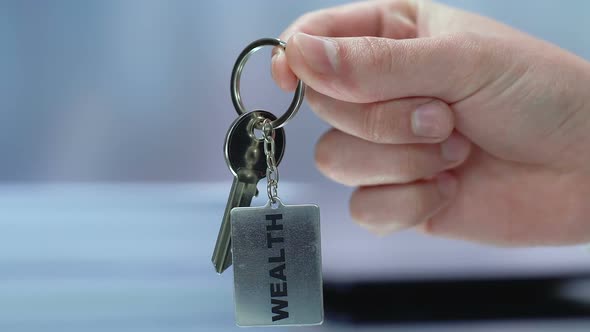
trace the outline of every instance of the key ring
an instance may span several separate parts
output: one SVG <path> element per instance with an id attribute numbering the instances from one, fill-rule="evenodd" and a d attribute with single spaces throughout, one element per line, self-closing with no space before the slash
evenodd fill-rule
<path id="1" fill-rule="evenodd" d="M 245 64 L 250 56 L 255 52 L 264 46 L 278 46 L 285 48 L 287 43 L 279 39 L 271 38 L 262 38 L 251 43 L 241 52 L 236 61 L 232 71 L 231 80 L 231 96 L 232 102 L 238 114 L 243 114 L 247 112 L 241 98 L 240 87 L 240 79 Z M 285 125 L 296 113 L 303 102 L 305 90 L 305 84 L 300 80 L 298 80 L 297 88 L 296 88 L 293 99 L 286 112 L 277 119 L 271 122 L 272 127 L 276 129 Z"/>

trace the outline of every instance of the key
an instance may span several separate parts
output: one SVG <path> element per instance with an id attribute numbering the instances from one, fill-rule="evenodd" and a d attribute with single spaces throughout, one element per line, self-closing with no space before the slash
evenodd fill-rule
<path id="1" fill-rule="evenodd" d="M 234 290 L 236 321 L 237 326 L 293 326 L 318 325 L 323 322 L 323 301 L 321 256 L 320 214 L 318 205 L 284 205 L 278 195 L 279 174 L 273 152 L 276 147 L 271 120 L 264 120 L 262 127 L 265 141 L 265 153 L 267 164 L 267 185 L 268 203 L 262 207 L 237 207 L 231 210 L 232 259 L 234 263 Z"/>
<path id="2" fill-rule="evenodd" d="M 217 240 L 212 257 L 212 262 L 217 273 L 221 273 L 232 264 L 231 249 L 231 233 L 230 212 L 235 207 L 248 207 L 253 199 L 257 194 L 257 183 L 266 176 L 267 165 L 264 153 L 264 139 L 255 137 L 254 128 L 265 118 L 276 120 L 275 116 L 268 112 L 259 110 L 241 115 L 231 126 L 227 134 L 224 147 L 226 162 L 234 177 Z M 285 146 L 285 137 L 284 128 L 275 129 L 275 157 L 277 165 L 282 158 Z"/>

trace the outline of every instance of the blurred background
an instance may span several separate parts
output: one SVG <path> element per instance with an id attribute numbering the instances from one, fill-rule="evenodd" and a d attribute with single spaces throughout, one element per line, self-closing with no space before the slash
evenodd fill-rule
<path id="1" fill-rule="evenodd" d="M 227 1 L 139 0 L 67 1 L 0 0 L 0 331 L 205 331 L 234 329 L 232 271 L 217 276 L 209 261 L 232 180 L 221 151 L 226 131 L 236 116 L 229 95 L 229 77 L 236 57 L 249 42 L 262 37 L 275 37 L 299 15 L 346 1 Z M 281 166 L 281 196 L 288 203 L 316 203 L 321 206 L 327 320 L 319 330 L 366 328 L 411 331 L 579 330 L 588 331 L 590 306 L 590 251 L 585 247 L 497 249 L 451 240 L 430 238 L 410 231 L 383 238 L 374 237 L 350 222 L 347 205 L 350 189 L 328 182 L 313 166 L 313 150 L 316 139 L 328 128 L 305 105 L 286 128 L 288 146 Z M 590 59 L 590 40 L 585 32 L 590 31 L 590 2 L 545 0 L 450 0 L 442 2 L 489 16 Z M 251 56 L 242 76 L 242 93 L 247 109 L 261 108 L 280 114 L 293 97 L 279 90 L 270 79 L 270 47 Z M 381 294 L 391 295 L 384 310 L 367 313 L 360 305 Z M 263 197 L 253 203 L 261 206 Z"/>

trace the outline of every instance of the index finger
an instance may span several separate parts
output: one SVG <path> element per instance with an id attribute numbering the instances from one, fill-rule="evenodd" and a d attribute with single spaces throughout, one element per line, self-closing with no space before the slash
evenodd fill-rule
<path id="1" fill-rule="evenodd" d="M 371 1 L 349 4 L 320 10 L 303 15 L 290 25 L 279 37 L 284 40 L 288 40 L 294 33 L 301 32 L 312 35 L 334 37 L 351 37 L 364 36 L 385 37 L 398 39 L 415 37 L 415 27 L 407 26 L 408 30 L 392 29 L 387 27 L 391 25 L 391 19 L 396 17 L 411 25 L 415 23 L 415 6 L 413 2 L 406 0 L 390 1 Z"/>
<path id="2" fill-rule="evenodd" d="M 398 39 L 414 38 L 416 34 L 416 6 L 414 2 L 409 0 L 390 1 L 373 1 L 356 3 L 320 10 L 303 15 L 294 22 L 280 35 L 280 39 L 288 41 L 291 36 L 298 32 L 302 32 L 313 35 L 332 37 L 352 37 L 365 36 L 384 37 Z M 274 48 L 271 69 L 273 77 L 279 86 L 284 90 L 291 91 L 295 89 L 297 82 L 297 78 L 288 66 L 284 53 L 280 48 Z"/>

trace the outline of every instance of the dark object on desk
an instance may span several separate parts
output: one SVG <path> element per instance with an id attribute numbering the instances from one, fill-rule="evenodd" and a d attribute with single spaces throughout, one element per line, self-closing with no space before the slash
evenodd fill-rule
<path id="1" fill-rule="evenodd" d="M 487 320 L 590 318 L 590 275 L 586 276 L 564 276 L 539 278 L 505 279 L 452 280 L 444 281 L 403 281 L 344 284 L 325 282 L 324 289 L 326 319 L 335 322 L 371 324 L 425 322 L 462 321 Z"/>

